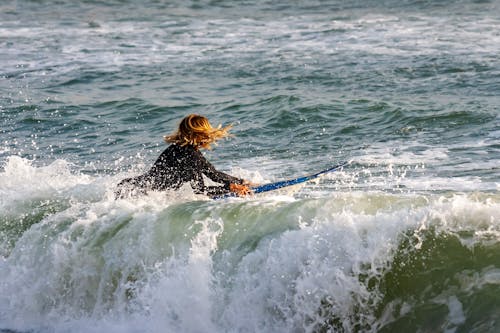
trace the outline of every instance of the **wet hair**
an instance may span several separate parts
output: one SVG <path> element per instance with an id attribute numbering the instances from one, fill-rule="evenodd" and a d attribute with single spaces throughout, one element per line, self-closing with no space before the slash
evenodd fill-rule
<path id="1" fill-rule="evenodd" d="M 182 119 L 176 132 L 170 135 L 164 137 L 164 140 L 169 143 L 177 144 L 182 146 L 191 145 L 197 148 L 200 147 L 210 149 L 210 144 L 221 138 L 225 137 L 229 135 L 228 131 L 231 127 L 231 125 L 224 127 L 220 125 L 216 128 L 212 127 L 207 118 L 203 116 L 195 114 L 191 114 Z"/>

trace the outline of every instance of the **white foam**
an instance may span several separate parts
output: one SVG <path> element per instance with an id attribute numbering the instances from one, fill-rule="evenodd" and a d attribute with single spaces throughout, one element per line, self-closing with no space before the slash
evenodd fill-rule
<path id="1" fill-rule="evenodd" d="M 413 230 L 416 238 L 429 227 L 455 235 L 468 247 L 500 241 L 500 200 L 495 193 L 407 194 L 390 194 L 379 191 L 338 191 L 315 198 L 302 199 L 285 196 L 215 201 L 203 200 L 183 194 L 178 197 L 154 192 L 146 196 L 115 201 L 112 191 L 105 189 L 124 175 L 97 178 L 79 174 L 66 161 L 57 161 L 46 166 L 34 166 L 32 162 L 12 156 L 0 174 L 3 207 L 15 215 L 28 212 L 17 202 L 31 198 L 71 198 L 65 207 L 48 215 L 24 231 L 8 254 L 0 260 L 0 322 L 6 327 L 24 331 L 46 329 L 56 332 L 116 332 L 159 331 L 208 332 L 231 331 L 282 332 L 314 330 L 328 316 L 334 314 L 345 329 L 354 327 L 352 312 L 362 313 L 363 324 L 372 325 L 376 320 L 372 307 L 383 295 L 369 289 L 359 276 L 377 279 L 390 264 L 403 233 Z M 449 330 L 460 325 L 465 315 L 458 298 L 439 299 L 450 307 Z M 487 283 L 497 283 L 497 271 L 492 269 L 471 280 L 469 288 Z"/>
<path id="2" fill-rule="evenodd" d="M 461 324 L 465 323 L 466 317 L 464 313 L 462 304 L 456 296 L 449 296 L 446 300 L 440 299 L 434 300 L 439 304 L 443 304 L 447 305 L 449 312 L 447 320 L 447 324 L 445 328 L 444 327 L 444 332 L 449 333 L 457 332 L 456 331 Z"/>
<path id="3" fill-rule="evenodd" d="M 51 197 L 60 197 L 66 195 L 66 191 L 71 188 L 78 187 L 85 192 L 85 186 L 90 184 L 92 181 L 90 177 L 83 175 L 75 175 L 70 171 L 71 166 L 67 161 L 61 160 L 56 160 L 47 166 L 37 167 L 33 166 L 29 160 L 14 156 L 10 156 L 6 161 L 3 170 L 0 174 L 0 193 L 2 193 L 0 201 L 0 207 L 6 209 L 14 202 L 21 202 L 33 199 L 33 197 L 40 197 L 44 198 Z"/>
<path id="4" fill-rule="evenodd" d="M 0 35 L 13 39 L 30 40 L 31 42 L 19 44 L 21 49 L 8 48 L 12 54 L 6 68 L 12 68 L 19 63 L 15 53 L 30 51 L 36 54 L 40 45 L 52 44 L 55 39 L 61 39 L 62 53 L 30 62 L 29 68 L 44 70 L 51 67 L 52 74 L 62 71 L 75 64 L 93 67 L 103 71 L 118 70 L 125 64 L 147 65 L 181 60 L 186 63 L 210 60 L 215 56 L 219 58 L 240 58 L 249 54 L 259 54 L 270 61 L 288 62 L 292 64 L 304 64 L 304 59 L 314 59 L 339 53 L 346 55 L 353 53 L 381 54 L 410 56 L 427 55 L 441 55 L 443 51 L 464 54 L 476 61 L 485 61 L 487 54 L 499 54 L 500 37 L 490 27 L 498 25 L 498 21 L 487 17 L 464 18 L 431 16 L 368 15 L 333 21 L 322 15 L 311 14 L 298 16 L 287 16 L 273 20 L 255 19 L 199 19 L 192 17 L 178 27 L 175 23 L 162 28 L 148 22 L 119 22 L 112 20 L 104 20 L 96 27 L 90 28 L 84 24 L 72 27 L 63 27 L 53 24 L 25 27 L 18 23 L 0 27 Z M 116 41 L 115 36 L 124 37 Z M 129 47 L 122 47 L 125 42 Z"/>

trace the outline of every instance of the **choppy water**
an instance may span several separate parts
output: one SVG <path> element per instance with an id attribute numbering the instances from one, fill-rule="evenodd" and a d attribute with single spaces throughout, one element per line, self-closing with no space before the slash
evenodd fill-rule
<path id="1" fill-rule="evenodd" d="M 0 5 L 0 332 L 498 332 L 500 328 L 500 1 L 256 1 L 21 1 L 5 0 Z M 202 113 L 214 123 L 234 123 L 233 137 L 205 155 L 220 169 L 256 182 L 278 180 L 320 170 L 343 160 L 352 161 L 347 167 L 294 191 L 244 199 L 212 201 L 188 193 L 153 193 L 145 197 L 114 201 L 113 190 L 118 180 L 145 171 L 165 147 L 162 140 L 187 113 Z"/>

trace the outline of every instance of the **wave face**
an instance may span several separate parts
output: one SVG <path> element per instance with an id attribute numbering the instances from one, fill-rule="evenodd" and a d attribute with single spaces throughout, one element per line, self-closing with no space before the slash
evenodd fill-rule
<path id="1" fill-rule="evenodd" d="M 498 307 L 500 280 L 500 196 L 495 193 L 396 194 L 377 191 L 337 191 L 323 196 L 277 195 L 216 201 L 187 199 L 186 195 L 157 193 L 130 200 L 114 200 L 112 191 L 106 190 L 115 177 L 96 177 L 72 174 L 63 160 L 44 167 L 34 167 L 26 160 L 12 157 L 1 176 L 3 193 L 10 192 L 2 201 L 1 239 L 2 243 L 0 315 L 4 326 L 21 331 L 81 332 L 86 331 L 136 332 L 141 331 L 231 332 L 350 331 L 487 331 L 499 326 Z"/>
<path id="2" fill-rule="evenodd" d="M 404 1 L 184 1 L 2 0 L 0 6 L 0 306 L 0 333 L 149 332 L 495 332 L 500 331 L 500 112 L 500 72 L 499 1 L 480 0 Z M 317 172 L 347 160 L 348 166 L 302 186 L 252 197 L 213 201 L 193 194 L 190 189 L 115 200 L 113 191 L 120 180 L 146 172 L 165 146 L 162 139 L 187 113 L 205 114 L 215 126 L 231 124 L 234 136 L 203 153 L 219 170 L 262 184 Z"/>

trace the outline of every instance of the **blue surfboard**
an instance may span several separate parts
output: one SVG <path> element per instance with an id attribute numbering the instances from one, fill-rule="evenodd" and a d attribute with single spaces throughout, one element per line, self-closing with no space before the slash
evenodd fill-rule
<path id="1" fill-rule="evenodd" d="M 306 182 L 317 178 L 324 174 L 332 172 L 337 170 L 349 163 L 347 162 L 342 162 L 342 163 L 316 173 L 288 180 L 286 180 L 265 184 L 253 187 L 250 188 L 254 194 L 266 192 Z M 212 199 L 218 199 L 232 197 L 238 196 L 234 193 L 230 193 L 215 197 Z"/>

